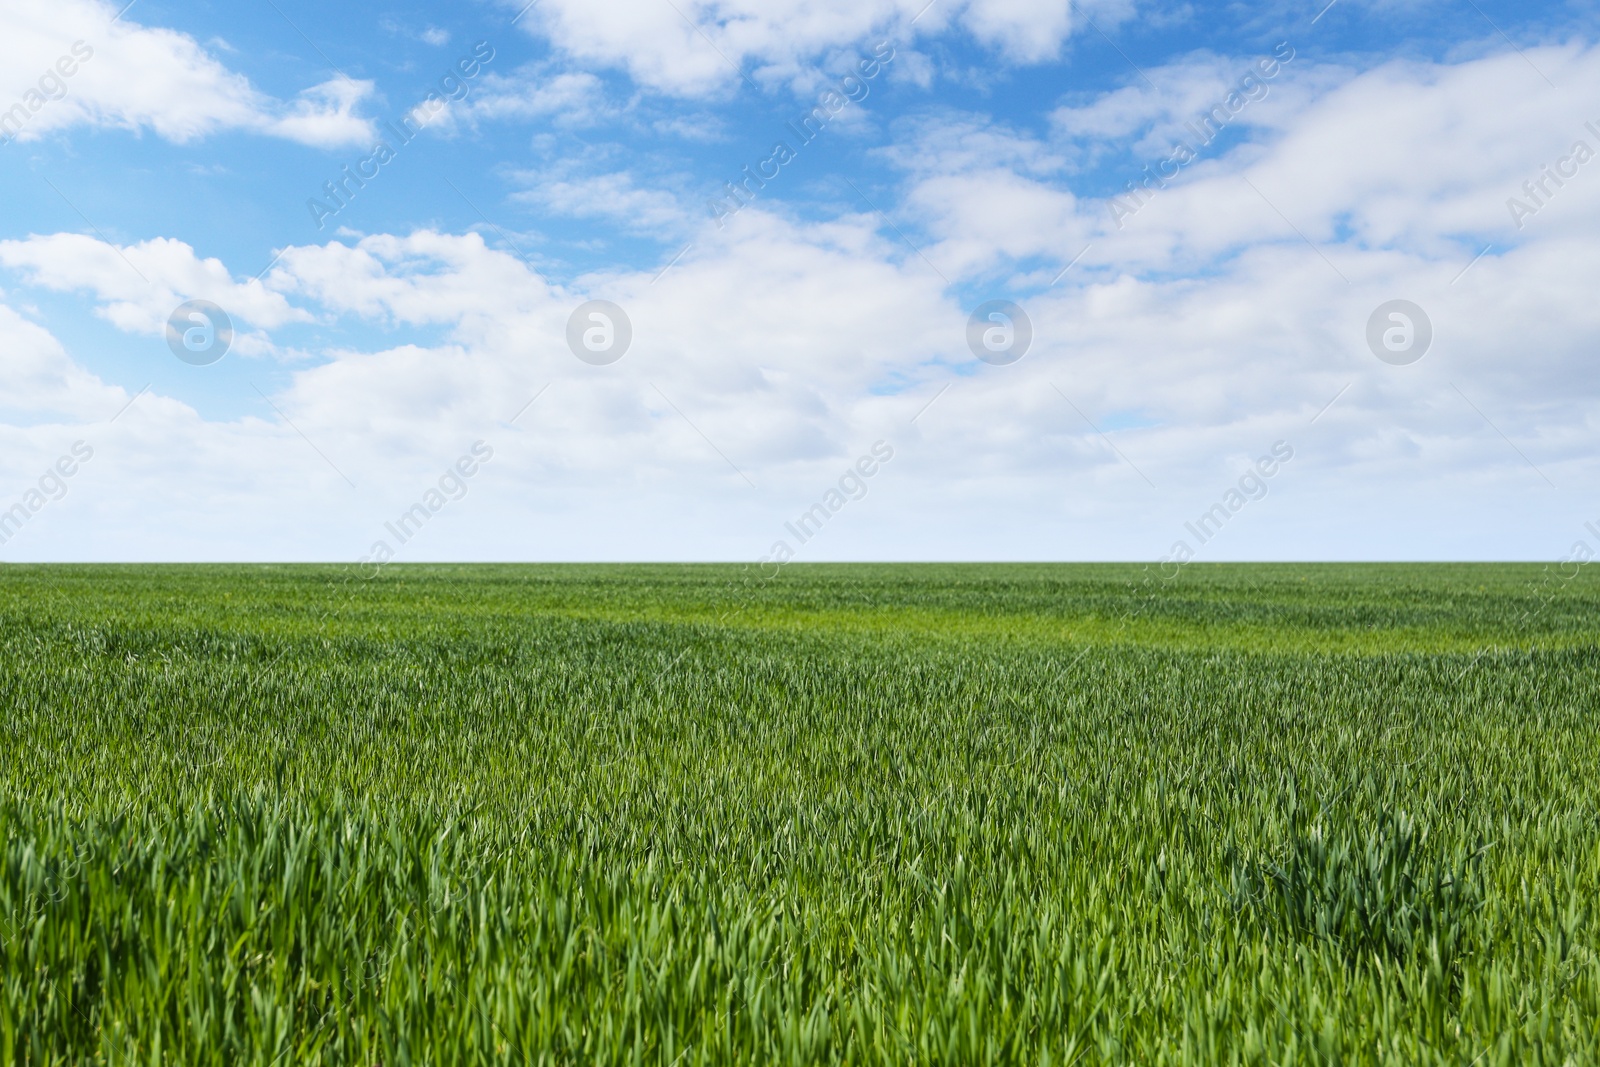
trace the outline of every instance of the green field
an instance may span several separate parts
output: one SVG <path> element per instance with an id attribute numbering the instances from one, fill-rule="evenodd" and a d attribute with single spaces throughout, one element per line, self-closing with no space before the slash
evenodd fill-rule
<path id="1" fill-rule="evenodd" d="M 0 1063 L 418 1064 L 1195 1063 L 1587 1064 L 1600 1062 L 1600 579 L 1588 570 L 1567 582 L 1538 566 L 1192 566 L 1171 583 L 1138 566 L 791 566 L 769 583 L 736 566 L 393 566 L 372 582 L 318 567 L 0 567 L 0 825 Z"/>

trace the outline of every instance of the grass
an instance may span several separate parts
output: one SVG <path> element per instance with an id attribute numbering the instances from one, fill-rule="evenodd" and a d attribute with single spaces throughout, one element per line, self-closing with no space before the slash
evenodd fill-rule
<path id="1" fill-rule="evenodd" d="M 1172 583 L 1136 566 L 792 566 L 765 584 L 737 567 L 391 567 L 375 582 L 315 567 L 5 567 L 0 570 L 0 1063 L 433 1064 L 1132 1063 L 1565 1065 L 1600 1062 L 1600 823 L 1600 582 L 1586 572 L 1567 582 L 1536 566 L 1190 566 Z"/>

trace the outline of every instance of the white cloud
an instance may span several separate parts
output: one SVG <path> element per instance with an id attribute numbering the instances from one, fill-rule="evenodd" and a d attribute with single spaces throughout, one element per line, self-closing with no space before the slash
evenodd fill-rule
<path id="1" fill-rule="evenodd" d="M 144 334 L 161 334 L 170 313 L 180 304 L 191 299 L 207 299 L 219 305 L 234 318 L 269 330 L 287 323 L 311 321 L 310 313 L 291 306 L 281 294 L 269 290 L 257 279 L 237 283 L 218 258 L 200 259 L 187 243 L 163 237 L 121 247 L 79 234 L 57 234 L 0 242 L 0 264 L 23 273 L 30 283 L 55 291 L 89 290 L 100 304 L 100 314 L 123 331 Z"/>
<path id="2" fill-rule="evenodd" d="M 355 109 L 371 95 L 371 83 L 354 81 L 340 77 L 306 90 L 286 112 L 279 117 L 266 120 L 262 128 L 271 134 L 305 144 L 327 148 L 370 143 L 373 133 L 372 121 L 356 114 Z"/>
<path id="3" fill-rule="evenodd" d="M 512 254 L 488 248 L 479 234 L 454 235 L 420 230 L 408 236 L 376 235 L 365 237 L 352 246 L 336 242 L 321 246 L 298 246 L 285 251 L 266 279 L 274 290 L 302 295 L 331 311 L 381 322 L 413 326 L 473 324 L 477 330 L 489 330 L 497 321 L 508 320 L 549 300 L 551 289 Z"/>
<path id="4" fill-rule="evenodd" d="M 641 188 L 629 172 L 581 175 L 569 167 L 556 167 L 548 173 L 519 172 L 511 177 L 528 188 L 511 195 L 513 201 L 538 206 L 555 215 L 578 218 L 607 218 L 631 232 L 649 234 L 662 241 L 683 235 L 704 218 L 687 212 L 676 196 L 661 189 Z"/>
<path id="5" fill-rule="evenodd" d="M 1036 63 L 1057 57 L 1062 43 L 1072 29 L 1072 0 L 972 0 L 967 6 L 962 21 L 980 41 L 992 46 L 1016 63 Z"/>
<path id="6" fill-rule="evenodd" d="M 1054 246 L 1065 261 L 1097 235 L 1087 266 L 1138 272 L 1205 270 L 1242 249 L 1264 242 L 1314 240 L 1336 263 L 1393 248 L 1460 265 L 1489 238 L 1503 246 L 1533 236 L 1556 220 L 1595 222 L 1600 170 L 1585 166 L 1518 230 L 1506 202 L 1584 137 L 1600 152 L 1600 141 L 1582 125 L 1600 114 L 1590 104 L 1600 87 L 1600 48 L 1531 50 L 1528 57 L 1559 78 L 1560 91 L 1544 85 L 1517 54 L 1496 55 L 1457 64 L 1390 63 L 1362 73 L 1297 60 L 1282 71 L 1266 97 L 1247 106 L 1229 127 L 1246 135 L 1207 146 L 1180 125 L 1190 101 L 1211 99 L 1218 71 L 1248 69 L 1247 62 L 1202 57 L 1150 72 L 1157 84 L 1181 87 L 1174 94 L 1129 86 L 1087 106 L 1058 112 L 1048 140 L 991 128 L 977 115 L 910 127 L 912 140 L 885 153 L 908 173 L 907 199 L 937 241 L 1022 248 L 1005 242 L 1012 199 L 1028 196 L 1040 202 L 1034 247 Z M 1181 140 L 1198 152 L 1169 185 L 1121 201 L 1136 212 L 1117 223 L 1105 198 L 1072 198 L 1080 178 L 1084 147 L 1131 155 L 1123 180 L 1140 181 L 1143 167 L 1167 159 Z M 952 249 L 952 266 L 965 258 Z"/>
<path id="7" fill-rule="evenodd" d="M 11 417 L 51 415 L 82 419 L 109 418 L 127 398 L 121 389 L 108 386 L 73 362 L 57 339 L 44 328 L 28 320 L 7 304 L 0 303 L 0 376 L 4 384 L 0 391 L 0 409 Z"/>
<path id="8" fill-rule="evenodd" d="M 1287 93 L 1297 106 L 1349 80 L 1356 72 L 1340 65 L 1309 63 L 1286 41 L 1257 55 L 1221 56 L 1201 51 L 1149 72 L 1151 83 L 1135 77 L 1126 87 L 1099 95 L 1082 105 L 1057 107 L 1049 116 L 1058 143 L 1070 151 L 1078 166 L 1091 166 L 1108 151 L 1128 148 L 1151 159 L 1167 156 L 1178 142 L 1196 140 L 1191 125 L 1197 127 L 1220 106 L 1226 107 L 1230 99 L 1246 102 L 1226 119 L 1235 130 L 1263 126 L 1272 112 L 1284 113 L 1278 105 Z M 1263 101 L 1279 98 L 1272 107 L 1263 107 Z"/>
<path id="9" fill-rule="evenodd" d="M 511 74 L 488 73 L 484 75 L 464 110 L 474 119 L 526 119 L 553 118 L 564 124 L 584 124 L 592 121 L 610 111 L 605 102 L 603 82 L 594 75 L 586 72 L 558 72 L 545 65 L 536 65 L 523 68 Z"/>
<path id="10" fill-rule="evenodd" d="M 1054 58 L 1075 26 L 1070 0 L 937 0 L 931 7 L 922 0 L 688 0 L 673 5 L 647 0 L 595 4 L 577 0 L 545 0 L 523 20 L 531 32 L 540 32 L 578 61 L 624 67 L 637 83 L 670 94 L 693 96 L 718 92 L 738 83 L 737 66 L 761 82 L 809 82 L 816 66 L 838 50 L 858 48 L 885 37 L 909 49 L 918 35 L 936 35 L 956 24 L 1011 63 L 1030 64 Z M 1087 5 L 1107 28 L 1132 14 L 1129 0 L 1107 0 Z"/>
<path id="11" fill-rule="evenodd" d="M 1519 232 L 1503 203 L 1578 138 L 1600 76 L 1595 52 L 1572 49 L 1531 53 L 1566 89 L 1529 95 L 1517 56 L 1347 73 L 1313 100 L 1287 83 L 1252 114 L 1252 138 L 1196 163 L 1118 231 L 1098 201 L 1075 196 L 1071 146 L 1059 127 L 1045 140 L 951 116 L 916 127 L 891 156 L 907 168 L 894 216 L 918 220 L 928 258 L 958 284 L 951 288 L 873 214 L 797 223 L 758 201 L 719 229 L 706 224 L 680 261 L 599 273 L 559 287 L 478 235 L 423 231 L 287 249 L 263 286 L 173 240 L 117 248 L 74 234 L 0 243 L 0 263 L 46 289 L 90 289 L 105 316 L 127 330 L 150 331 L 179 295 L 209 296 L 268 331 L 313 313 L 368 321 L 413 334 L 375 350 L 329 349 L 287 379 L 273 401 L 360 488 L 354 491 L 276 414 L 207 422 L 168 396 L 146 397 L 118 425 L 125 447 L 106 451 L 105 528 L 136 527 L 165 553 L 355 557 L 427 482 L 418 480 L 481 437 L 498 450 L 460 525 L 443 521 L 422 554 L 494 556 L 755 557 L 874 439 L 891 440 L 898 455 L 867 501 L 837 520 L 813 555 L 1156 558 L 1238 475 L 1237 467 L 1281 438 L 1296 447 L 1294 465 L 1210 553 L 1227 556 L 1552 554 L 1567 547 L 1568 499 L 1547 488 L 1591 482 L 1600 399 L 1588 352 L 1600 315 L 1585 286 L 1600 266 L 1600 170 L 1582 170 Z M 1035 259 L 1048 265 L 1012 282 L 1035 327 L 1034 348 L 1014 367 L 979 365 L 966 348 L 965 284 Z M 1396 369 L 1365 349 L 1366 317 L 1393 296 L 1418 301 L 1434 319 L 1435 347 L 1419 365 Z M 601 369 L 576 361 L 563 340 L 569 314 L 591 296 L 621 303 L 633 322 L 635 343 L 621 363 Z M 0 328 L 26 340 L 43 371 L 16 370 L 39 405 L 81 388 L 85 415 L 114 407 L 95 380 L 68 376 L 61 347 L 15 313 Z M 175 470 L 195 500 L 161 515 L 192 534 L 164 543 L 138 511 L 138 494 Z M 1133 118 L 1093 136 L 1135 142 L 1188 96 L 1154 105 L 1119 99 Z M 232 527 L 208 525 L 217 499 L 238 503 Z M 1047 283 L 1088 242 L 1095 248 L 1060 284 Z M 1462 276 L 1479 234 L 1497 246 Z M 613 174 L 622 195 L 646 188 L 641 176 Z M 548 389 L 513 427 L 510 417 Z"/>
<path id="12" fill-rule="evenodd" d="M 341 79 L 308 89 L 292 102 L 281 101 L 255 90 L 244 76 L 228 69 L 188 34 L 139 25 L 131 15 L 118 20 L 118 7 L 103 0 L 10 0 L 0 8 L 0 120 L 4 136 L 27 140 L 79 125 L 152 131 L 166 140 L 182 143 L 228 129 L 250 130 L 322 147 L 370 141 L 371 123 L 355 114 L 355 108 L 372 94 L 372 83 Z"/>

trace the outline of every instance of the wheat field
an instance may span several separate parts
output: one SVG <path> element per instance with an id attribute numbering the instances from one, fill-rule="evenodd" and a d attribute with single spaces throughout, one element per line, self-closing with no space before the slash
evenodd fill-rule
<path id="1" fill-rule="evenodd" d="M 1174 582 L 1138 565 L 789 566 L 773 581 L 741 566 L 391 566 L 373 581 L 339 567 L 23 567 L 0 568 L 0 826 L 0 1060 L 8 1064 L 1359 1064 L 1562 1065 L 1600 1062 L 1600 775 L 1600 582 L 1532 565 L 1191 565 Z"/>

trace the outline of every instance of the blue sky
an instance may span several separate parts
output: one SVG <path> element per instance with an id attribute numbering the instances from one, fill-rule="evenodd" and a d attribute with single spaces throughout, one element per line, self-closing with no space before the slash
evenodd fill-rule
<path id="1" fill-rule="evenodd" d="M 1577 145 L 1600 149 L 1595 5 L 1492 2 L 1192 4 L 994 0 L 753 0 L 344 5 L 17 0 L 0 13 L 0 375 L 0 508 L 22 508 L 0 531 L 2 559 L 1134 559 L 1569 558 L 1600 524 L 1590 288 L 1600 172 Z M 186 363 L 169 347 L 167 319 L 190 300 L 222 308 L 236 333 L 216 362 Z M 595 299 L 623 309 L 633 341 L 614 362 L 583 360 L 572 349 Z M 1022 309 L 1028 350 L 981 357 L 970 336 L 1015 344 L 1015 321 L 968 319 L 994 299 Z M 440 497 L 438 480 L 480 440 L 494 456 Z M 776 171 L 735 213 L 725 184 L 762 164 Z M 894 455 L 869 478 L 842 478 L 880 442 Z M 363 164 L 374 168 L 343 204 L 323 190 Z M 80 440 L 95 452 L 72 476 L 49 474 Z M 832 102 L 825 129 L 803 142 L 792 124 Z M 389 530 L 402 513 L 427 514 L 426 530 L 401 540 Z M 1414 344 L 1418 323 L 1433 339 L 1388 359 L 1374 346 Z M 823 529 L 803 542 L 790 531 L 805 513 Z M 419 133 L 404 144 L 391 131 L 410 116 Z M 1277 447 L 1294 456 L 1251 476 Z"/>

